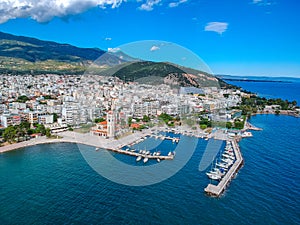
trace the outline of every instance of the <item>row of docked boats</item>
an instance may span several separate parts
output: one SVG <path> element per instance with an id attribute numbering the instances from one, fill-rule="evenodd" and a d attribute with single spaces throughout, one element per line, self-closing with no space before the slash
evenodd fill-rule
<path id="1" fill-rule="evenodd" d="M 144 157 L 143 161 L 144 163 L 148 162 L 149 158 L 148 157 Z M 141 155 L 137 157 L 136 160 L 137 162 L 141 160 L 143 156 L 141 156 Z"/>
<path id="2" fill-rule="evenodd" d="M 139 160 L 140 162 L 142 158 L 144 158 L 143 161 L 145 163 L 147 163 L 149 159 L 147 156 L 160 156 L 161 154 L 161 152 L 159 151 L 151 153 L 150 151 L 145 150 L 141 150 L 138 152 L 142 155 L 139 155 L 136 159 L 137 163 Z M 157 158 L 157 162 L 160 162 L 160 160 L 161 159 Z"/>
<path id="3" fill-rule="evenodd" d="M 233 164 L 236 158 L 234 154 L 233 149 L 231 142 L 227 141 L 226 144 L 225 150 L 223 152 L 220 156 L 218 161 L 216 160 L 215 164 L 214 164 L 212 169 L 208 172 L 206 174 L 210 179 L 215 180 L 221 180 L 222 178 Z"/>

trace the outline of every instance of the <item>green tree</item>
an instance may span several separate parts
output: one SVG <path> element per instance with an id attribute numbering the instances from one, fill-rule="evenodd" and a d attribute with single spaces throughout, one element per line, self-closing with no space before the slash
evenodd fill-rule
<path id="1" fill-rule="evenodd" d="M 17 100 L 17 102 L 24 103 L 30 99 L 26 96 L 24 95 L 21 96 L 19 96 Z"/>
<path id="2" fill-rule="evenodd" d="M 42 133 L 40 134 L 44 135 L 46 134 L 46 130 L 44 125 L 42 124 L 38 124 L 34 127 L 36 127 L 35 132 L 36 133 Z"/>
<path id="3" fill-rule="evenodd" d="M 211 120 L 210 120 L 207 118 L 200 118 L 201 120 L 200 121 L 200 125 L 206 125 L 208 127 L 212 127 L 212 123 Z"/>
<path id="4" fill-rule="evenodd" d="M 35 130 L 33 129 L 28 129 L 27 132 L 28 135 L 31 135 L 35 133 Z"/>
<path id="5" fill-rule="evenodd" d="M 162 120 L 167 124 L 169 123 L 169 121 L 173 120 L 173 117 L 166 113 L 161 113 L 163 114 L 160 114 L 158 118 Z"/>
<path id="6" fill-rule="evenodd" d="M 53 121 L 56 122 L 57 122 L 58 116 L 56 113 L 53 113 Z"/>
<path id="7" fill-rule="evenodd" d="M 51 137 L 51 132 L 50 128 L 47 128 L 46 131 L 46 137 L 49 138 Z"/>
<path id="8" fill-rule="evenodd" d="M 30 123 L 26 121 L 24 121 L 20 123 L 22 124 L 18 125 L 23 129 L 26 129 L 26 132 L 29 128 L 30 130 Z"/>
<path id="9" fill-rule="evenodd" d="M 14 142 L 14 141 L 16 137 L 17 131 L 15 127 L 14 126 L 10 126 L 6 128 L 3 134 L 3 138 L 6 142 L 7 141 L 11 143 Z"/>
<path id="10" fill-rule="evenodd" d="M 96 123 L 104 122 L 106 120 L 103 118 L 97 118 L 93 121 Z"/>
<path id="11" fill-rule="evenodd" d="M 129 128 L 131 126 L 132 122 L 132 117 L 130 117 L 128 118 L 128 122 Z"/>
<path id="12" fill-rule="evenodd" d="M 231 129 L 232 127 L 232 123 L 230 122 L 226 122 L 226 128 Z"/>
<path id="13" fill-rule="evenodd" d="M 234 122 L 234 127 L 237 129 L 243 129 L 244 127 L 244 122 L 237 120 Z"/>
<path id="14" fill-rule="evenodd" d="M 143 122 L 149 122 L 150 121 L 150 117 L 146 115 L 144 115 L 142 119 Z"/>

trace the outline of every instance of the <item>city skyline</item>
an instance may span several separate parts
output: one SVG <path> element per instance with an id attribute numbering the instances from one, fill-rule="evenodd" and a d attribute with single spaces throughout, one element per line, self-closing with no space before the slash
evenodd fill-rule
<path id="1" fill-rule="evenodd" d="M 199 56 L 210 68 L 214 74 L 220 74 L 264 76 L 285 76 L 300 77 L 299 55 L 300 45 L 297 39 L 299 35 L 299 15 L 296 10 L 299 4 L 292 1 L 273 0 L 217 1 L 176 0 L 172 1 L 151 0 L 143 1 L 93 0 L 82 3 L 78 1 L 40 1 L 37 5 L 35 0 L 23 2 L 10 0 L 0 4 L 0 9 L 3 13 L 0 17 L 0 30 L 4 32 L 75 45 L 79 47 L 95 47 L 105 50 L 117 48 L 128 43 L 145 40 L 161 40 L 178 44 L 190 50 Z M 153 52 L 161 49 L 153 47 Z"/>

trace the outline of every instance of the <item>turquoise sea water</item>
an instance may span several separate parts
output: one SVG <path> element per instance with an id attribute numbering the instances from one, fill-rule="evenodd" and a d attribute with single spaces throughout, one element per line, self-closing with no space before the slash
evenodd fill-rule
<path id="1" fill-rule="evenodd" d="M 114 183 L 98 175 L 84 160 L 75 144 L 58 144 L 34 146 L 21 150 L 0 154 L 0 224 L 60 224 L 64 223 L 81 224 L 202 224 L 300 224 L 299 214 L 300 206 L 300 185 L 299 181 L 300 167 L 300 137 L 299 133 L 300 119 L 288 116 L 260 115 L 252 118 L 251 122 L 265 130 L 258 132 L 254 132 L 254 137 L 242 140 L 240 144 L 245 161 L 245 164 L 222 197 L 217 199 L 208 197 L 203 193 L 203 189 L 208 183 L 205 173 L 198 171 L 198 166 L 207 142 L 201 139 L 196 151 L 186 166 L 175 175 L 161 183 L 144 187 L 130 187 Z"/>

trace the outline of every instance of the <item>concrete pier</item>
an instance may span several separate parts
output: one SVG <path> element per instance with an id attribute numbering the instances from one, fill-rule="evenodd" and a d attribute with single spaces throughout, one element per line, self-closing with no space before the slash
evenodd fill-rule
<path id="1" fill-rule="evenodd" d="M 236 141 L 234 139 L 232 142 L 233 149 L 236 157 L 236 160 L 224 177 L 221 180 L 218 185 L 208 184 L 208 185 L 204 190 L 208 195 L 217 197 L 221 195 L 229 184 L 231 180 L 232 179 L 233 179 L 240 168 L 243 164 L 244 161 L 243 160 L 239 147 Z"/>
<path id="2" fill-rule="evenodd" d="M 156 155 L 144 154 L 136 152 L 133 152 L 129 150 L 125 151 L 127 150 L 117 149 L 106 149 L 106 150 L 119 153 L 122 154 L 138 157 L 139 156 L 150 159 L 154 159 L 167 160 L 172 160 L 174 159 L 174 155 L 173 154 L 166 156 L 160 155 Z"/>
<path id="3" fill-rule="evenodd" d="M 158 139 L 167 140 L 172 140 L 173 142 L 177 142 L 177 144 L 180 140 L 180 138 L 176 137 L 165 136 L 161 135 L 156 135 L 152 134 L 151 137 Z"/>

